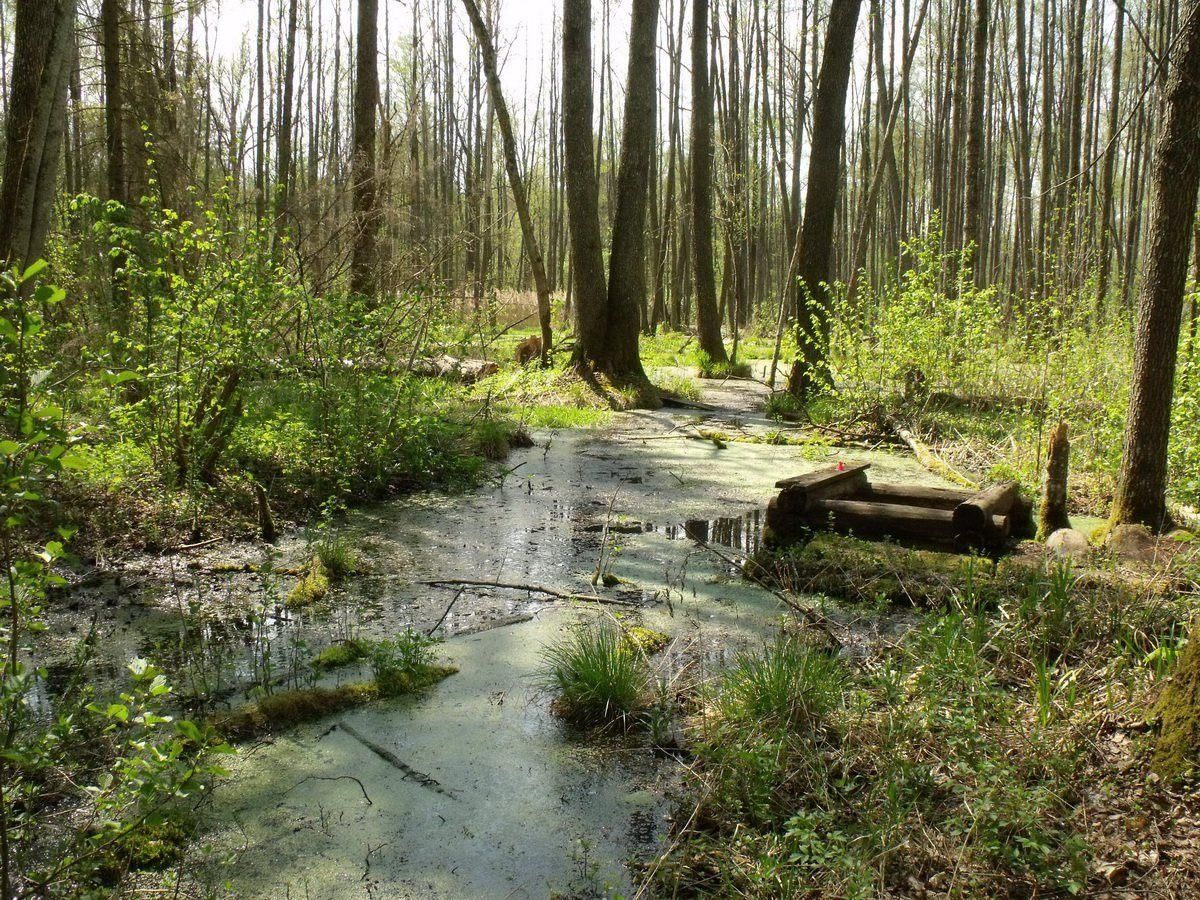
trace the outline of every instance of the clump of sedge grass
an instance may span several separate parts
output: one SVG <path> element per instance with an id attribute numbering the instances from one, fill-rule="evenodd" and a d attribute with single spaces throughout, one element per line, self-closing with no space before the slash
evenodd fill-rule
<path id="1" fill-rule="evenodd" d="M 732 377 L 747 378 L 751 376 L 751 368 L 749 364 L 741 362 L 733 362 L 728 360 L 720 361 L 715 360 L 704 351 L 699 349 L 696 354 L 696 358 L 699 377 L 709 379 L 723 379 Z"/>
<path id="2" fill-rule="evenodd" d="M 606 623 L 581 627 L 566 638 L 545 648 L 542 654 L 543 665 L 541 679 L 544 686 L 557 694 L 553 709 L 568 720 L 587 725 L 630 724 L 635 716 L 646 708 L 650 692 L 650 671 L 644 652 L 629 642 L 618 625 Z"/>
<path id="3" fill-rule="evenodd" d="M 807 646 L 792 638 L 781 637 L 760 652 L 739 654 L 730 668 L 721 675 L 713 705 L 726 722 L 751 723 L 764 728 L 782 728 L 791 731 L 810 731 L 840 703 L 846 683 L 846 672 L 836 659 L 821 651 Z"/>

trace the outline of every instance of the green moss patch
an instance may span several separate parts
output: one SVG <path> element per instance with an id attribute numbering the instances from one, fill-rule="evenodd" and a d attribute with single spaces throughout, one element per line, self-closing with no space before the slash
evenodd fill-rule
<path id="1" fill-rule="evenodd" d="M 1166 777 L 1172 778 L 1184 775 L 1196 767 L 1200 759 L 1200 636 L 1194 623 L 1188 642 L 1180 655 L 1176 669 L 1158 703 L 1156 710 L 1160 718 L 1161 730 L 1154 750 L 1152 765 L 1155 771 Z"/>
<path id="2" fill-rule="evenodd" d="M 346 666 L 364 660 L 370 652 L 369 643 L 360 639 L 350 639 L 332 645 L 326 648 L 310 661 L 310 667 L 318 671 L 326 671 Z"/>
<path id="3" fill-rule="evenodd" d="M 324 599 L 330 587 L 329 577 L 322 562 L 318 557 L 314 557 L 310 563 L 308 570 L 301 576 L 287 596 L 286 605 L 294 609 L 310 606 Z"/>
<path id="4" fill-rule="evenodd" d="M 388 673 L 387 678 L 369 682 L 358 682 L 332 687 L 319 686 L 273 694 L 217 718 L 213 724 L 222 735 L 234 740 L 247 740 L 266 733 L 281 731 L 350 708 L 367 704 L 379 699 L 403 696 L 432 685 L 458 671 L 455 667 L 429 664 L 404 673 Z"/>
<path id="5" fill-rule="evenodd" d="M 624 639 L 626 643 L 641 650 L 645 654 L 650 655 L 660 652 L 671 642 L 668 634 L 638 625 L 624 627 Z"/>

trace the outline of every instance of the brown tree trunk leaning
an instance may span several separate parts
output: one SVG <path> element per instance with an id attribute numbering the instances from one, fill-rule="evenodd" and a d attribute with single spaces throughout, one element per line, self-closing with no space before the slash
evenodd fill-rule
<path id="1" fill-rule="evenodd" d="M 830 302 L 827 286 L 831 273 L 833 232 L 842 175 L 842 151 L 845 135 L 845 106 L 855 35 L 862 0 L 833 0 L 818 84 L 813 100 L 814 114 L 804 218 L 800 236 L 799 277 L 801 282 L 800 325 L 799 341 L 801 354 L 794 364 L 788 383 L 788 391 L 802 400 L 815 389 L 827 386 L 830 380 L 828 345 Z"/>
<path id="2" fill-rule="evenodd" d="M 691 53 L 692 100 L 691 141 L 692 173 L 692 261 L 696 294 L 696 316 L 699 347 L 716 363 L 727 362 L 727 357 L 721 335 L 721 325 L 716 293 L 713 240 L 712 170 L 713 166 L 713 101 L 708 69 L 708 0 L 693 0 L 692 49 Z"/>
<path id="3" fill-rule="evenodd" d="M 1152 210 L 1139 300 L 1130 403 L 1112 519 L 1114 524 L 1142 524 L 1159 531 L 1169 524 L 1166 506 L 1167 454 L 1182 305 L 1188 264 L 1188 250 L 1200 181 L 1200 0 L 1187 0 L 1181 11 L 1181 26 L 1170 60 L 1163 125 L 1156 144 L 1152 183 Z"/>
<path id="4" fill-rule="evenodd" d="M 1069 431 L 1067 423 L 1059 422 L 1051 432 L 1047 457 L 1047 472 L 1042 494 L 1042 501 L 1039 515 L 1038 538 L 1044 540 L 1057 530 L 1070 527 L 1067 506 L 1069 459 Z"/>
<path id="5" fill-rule="evenodd" d="M 71 50 L 76 8 L 75 0 L 44 0 L 17 4 L 14 34 L 14 62 L 5 133 L 4 179 L 0 185 L 0 267 L 16 266 L 23 269 L 42 255 L 57 186 L 56 179 L 65 111 Z"/>
<path id="6" fill-rule="evenodd" d="M 518 215 L 524 243 L 535 285 L 539 321 L 541 333 L 541 358 L 543 366 L 548 363 L 553 338 L 551 324 L 550 290 L 540 245 L 530 212 L 525 184 L 520 172 L 517 146 L 507 105 L 502 93 L 493 41 L 475 0 L 463 0 L 478 42 L 496 120 L 500 130 L 508 180 Z"/>
<path id="7" fill-rule="evenodd" d="M 659 0 L 633 0 L 626 96 L 615 209 L 613 221 L 608 290 L 606 369 L 616 380 L 645 380 L 645 375 L 639 357 L 639 310 L 646 293 L 645 266 L 645 225 L 656 103 L 655 54 Z"/>
<path id="8" fill-rule="evenodd" d="M 607 292 L 603 262 L 599 217 L 598 194 L 593 141 L 593 110 L 591 44 L 591 0 L 563 0 L 562 37 L 562 118 L 564 153 L 564 169 L 568 207 L 568 227 L 571 250 L 571 275 L 575 293 L 577 343 L 573 359 L 576 366 L 591 368 L 602 362 L 606 339 L 606 318 Z"/>
<path id="9" fill-rule="evenodd" d="M 353 241 L 350 274 L 350 291 L 374 304 L 378 301 L 379 281 L 377 252 L 378 224 L 376 161 L 376 109 L 379 103 L 379 83 L 377 63 L 377 0 L 358 0 L 358 22 L 353 125 L 353 155 L 351 168 L 353 183 Z"/>

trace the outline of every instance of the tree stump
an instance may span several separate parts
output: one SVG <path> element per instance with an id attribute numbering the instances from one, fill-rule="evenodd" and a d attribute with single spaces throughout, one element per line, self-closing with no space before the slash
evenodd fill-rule
<path id="1" fill-rule="evenodd" d="M 1051 432 L 1048 451 L 1047 470 L 1043 493 L 1039 522 L 1038 537 L 1042 540 L 1061 528 L 1069 528 L 1070 524 L 1067 512 L 1067 497 L 1069 454 L 1069 432 L 1067 423 L 1059 422 Z"/>

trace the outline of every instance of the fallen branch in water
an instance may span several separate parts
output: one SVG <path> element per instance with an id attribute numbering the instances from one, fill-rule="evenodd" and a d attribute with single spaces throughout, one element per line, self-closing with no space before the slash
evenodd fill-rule
<path id="1" fill-rule="evenodd" d="M 959 472 L 939 456 L 930 447 L 925 444 L 911 431 L 899 423 L 894 421 L 890 423 L 897 435 L 908 447 L 914 454 L 918 462 L 929 471 L 961 486 L 972 489 L 980 488 L 980 483 Z"/>
<path id="2" fill-rule="evenodd" d="M 307 782 L 312 780 L 329 781 L 349 780 L 355 782 L 359 787 L 365 800 L 368 805 L 373 805 L 373 802 L 367 793 L 362 781 L 358 778 L 352 775 L 327 776 L 311 775 L 302 779 L 285 793 L 289 793 Z"/>
<path id="3" fill-rule="evenodd" d="M 501 589 L 525 591 L 532 593 L 540 593 L 562 600 L 589 602 L 608 605 L 627 606 L 637 606 L 634 602 L 592 594 L 570 593 L 546 586 L 493 581 L 462 579 L 438 579 L 418 582 L 416 583 L 428 586 L 449 588 L 462 586 L 473 587 L 487 587 Z"/>
<path id="4" fill-rule="evenodd" d="M 435 792 L 459 800 L 457 793 L 446 788 L 431 776 L 413 768 L 402 760 L 393 752 L 364 736 L 344 721 L 340 721 L 336 724 L 342 731 L 379 757 L 403 773 L 405 780 L 410 780 Z"/>

